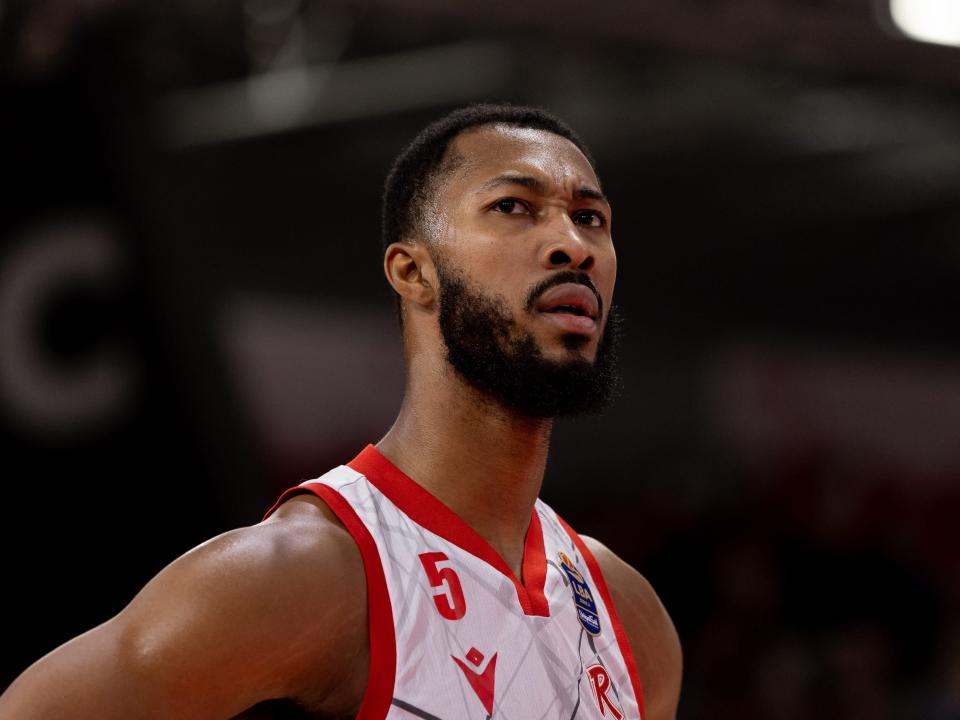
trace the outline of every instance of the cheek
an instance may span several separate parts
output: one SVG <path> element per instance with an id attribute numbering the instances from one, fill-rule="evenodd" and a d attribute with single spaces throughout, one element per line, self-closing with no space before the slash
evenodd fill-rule
<path id="1" fill-rule="evenodd" d="M 600 291 L 608 296 L 612 296 L 617 274 L 617 256 L 611 245 L 610 249 L 596 255 L 596 264 L 594 270 L 594 277 Z"/>
<path id="2" fill-rule="evenodd" d="M 536 256 L 530 243 L 516 242 L 492 231 L 478 223 L 463 222 L 456 226 L 451 224 L 446 235 L 445 255 L 474 281 L 488 287 L 495 287 L 502 293 L 508 295 L 511 287 L 519 281 L 529 277 L 531 262 L 536 263 Z"/>
<path id="3" fill-rule="evenodd" d="M 610 277 L 615 278 L 617 269 L 617 258 L 615 249 L 612 243 L 598 253 L 598 265 L 603 268 L 606 273 L 610 275 Z"/>

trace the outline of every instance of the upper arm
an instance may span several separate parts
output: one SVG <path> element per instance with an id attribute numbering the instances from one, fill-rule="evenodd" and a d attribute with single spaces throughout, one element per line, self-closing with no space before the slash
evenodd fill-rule
<path id="1" fill-rule="evenodd" d="M 319 701 L 341 683 L 351 668 L 349 647 L 360 658 L 365 637 L 365 586 L 360 556 L 345 530 L 309 512 L 226 533 L 188 552 L 157 575 L 118 616 L 41 658 L 14 683 L 0 701 L 0 718 L 131 718 L 164 717 L 227 718 L 264 699 L 309 695 Z"/>
<path id="2" fill-rule="evenodd" d="M 679 640 L 673 623 L 650 583 L 633 568 L 596 540 L 584 536 L 583 540 L 595 557 L 610 591 L 614 604 L 628 637 L 644 693 L 645 720 L 675 720 L 682 677 L 682 655 Z"/>

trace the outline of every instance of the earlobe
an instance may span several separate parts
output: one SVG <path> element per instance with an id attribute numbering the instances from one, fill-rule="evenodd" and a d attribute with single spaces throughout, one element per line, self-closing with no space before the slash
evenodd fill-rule
<path id="1" fill-rule="evenodd" d="M 435 299 L 435 285 L 431 278 L 435 273 L 430 256 L 422 245 L 414 243 L 397 242 L 391 244 L 387 249 L 384 256 L 384 270 L 388 281 L 400 297 L 422 307 L 429 307 Z"/>

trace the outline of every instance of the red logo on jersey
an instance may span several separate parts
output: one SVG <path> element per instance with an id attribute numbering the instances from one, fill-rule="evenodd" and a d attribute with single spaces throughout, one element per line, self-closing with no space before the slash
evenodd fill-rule
<path id="1" fill-rule="evenodd" d="M 611 689 L 611 684 L 609 676 L 605 668 L 600 665 L 593 665 L 586 669 L 593 691 L 594 695 L 602 716 L 606 718 L 606 711 L 609 709 L 614 720 L 622 720 L 623 714 L 608 694 Z"/>
<path id="2" fill-rule="evenodd" d="M 497 656 L 495 652 L 481 673 L 473 670 L 462 660 L 454 656 L 450 656 L 460 668 L 489 716 L 493 714 L 494 688 L 494 678 Z M 467 661 L 479 670 L 485 656 L 473 646 L 466 656 Z"/>

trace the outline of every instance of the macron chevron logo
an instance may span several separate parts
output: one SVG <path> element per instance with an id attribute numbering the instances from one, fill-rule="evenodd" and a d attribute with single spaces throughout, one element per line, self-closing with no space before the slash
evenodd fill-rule
<path id="1" fill-rule="evenodd" d="M 473 646 L 466 655 L 466 662 L 454 656 L 450 656 L 461 670 L 489 716 L 493 714 L 495 673 L 497 653 L 492 656 L 481 672 L 480 668 L 485 656 Z"/>

